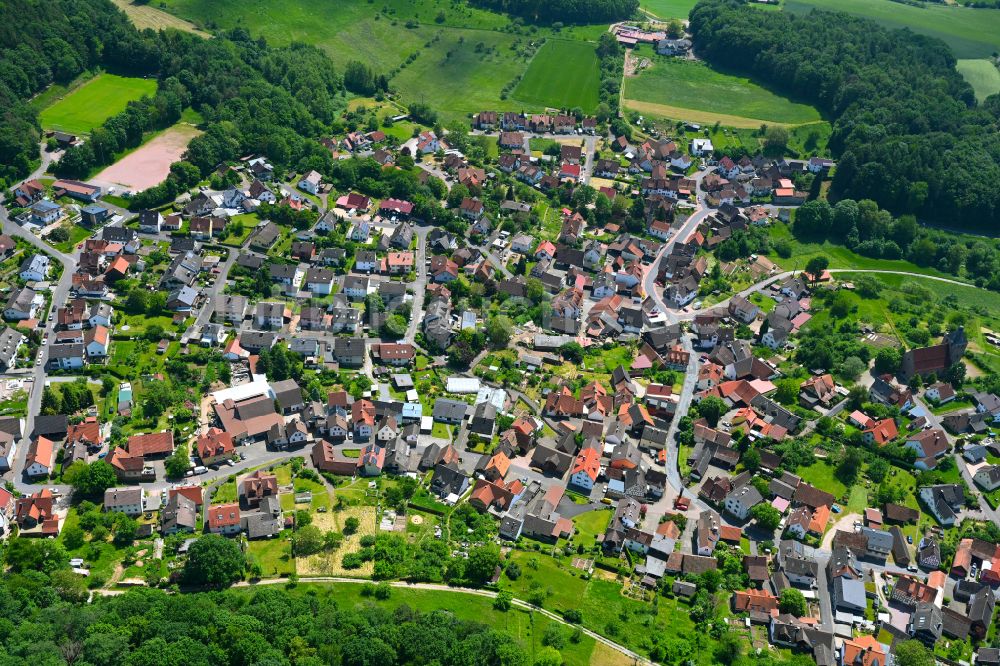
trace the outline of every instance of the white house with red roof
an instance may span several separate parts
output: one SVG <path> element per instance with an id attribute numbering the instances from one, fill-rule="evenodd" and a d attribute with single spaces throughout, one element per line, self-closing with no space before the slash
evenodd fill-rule
<path id="1" fill-rule="evenodd" d="M 600 472 L 600 453 L 593 448 L 587 447 L 582 450 L 577 456 L 574 465 L 571 470 L 569 485 L 588 491 L 592 490 L 596 482 Z"/>

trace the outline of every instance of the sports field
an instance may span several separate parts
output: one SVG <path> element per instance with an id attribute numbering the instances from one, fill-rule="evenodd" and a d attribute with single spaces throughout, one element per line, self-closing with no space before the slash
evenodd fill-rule
<path id="1" fill-rule="evenodd" d="M 41 111 L 39 118 L 41 126 L 45 129 L 54 129 L 79 134 L 86 133 L 103 123 L 106 119 L 124 110 L 128 102 L 155 93 L 157 86 L 156 79 L 131 78 L 108 74 L 101 74 L 79 87 Z"/>
<path id="2" fill-rule="evenodd" d="M 798 125 L 821 120 L 819 112 L 812 106 L 794 102 L 752 82 L 747 78 L 725 74 L 710 68 L 704 63 L 651 55 L 648 51 L 640 55 L 652 59 L 652 66 L 625 80 L 625 105 L 640 112 L 669 118 L 705 123 L 719 122 L 724 125 L 743 128 L 754 128 L 763 123 Z"/>
<path id="3" fill-rule="evenodd" d="M 957 61 L 957 69 L 975 90 L 976 96 L 980 102 L 990 95 L 1000 92 L 1000 70 L 991 61 L 984 59 L 967 59 Z"/>
<path id="4" fill-rule="evenodd" d="M 166 179 L 171 164 L 179 160 L 185 151 L 189 142 L 201 132 L 193 126 L 183 123 L 179 123 L 155 136 L 146 143 L 103 170 L 93 178 L 93 182 L 106 186 L 112 184 L 128 189 L 140 191 L 153 187 Z"/>
<path id="5" fill-rule="evenodd" d="M 523 102 L 556 108 L 579 107 L 586 113 L 592 113 L 598 104 L 600 79 L 598 62 L 594 45 L 586 42 L 555 40 L 549 40 L 539 49 L 513 94 L 514 98 Z"/>
<path id="6" fill-rule="evenodd" d="M 940 38 L 951 46 L 957 58 L 985 58 L 1000 50 L 1000 9 L 979 9 L 927 2 L 918 7 L 887 0 L 811 0 L 785 0 L 784 10 L 800 13 L 808 12 L 815 8 L 834 9 L 866 17 L 892 28 L 908 27 L 917 32 Z"/>

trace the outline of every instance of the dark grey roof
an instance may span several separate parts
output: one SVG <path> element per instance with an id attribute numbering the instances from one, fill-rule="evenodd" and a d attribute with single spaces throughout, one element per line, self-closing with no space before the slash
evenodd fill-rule
<path id="1" fill-rule="evenodd" d="M 434 404 L 432 417 L 437 420 L 459 421 L 463 419 L 469 406 L 467 403 L 455 400 L 443 398 L 438 398 Z"/>

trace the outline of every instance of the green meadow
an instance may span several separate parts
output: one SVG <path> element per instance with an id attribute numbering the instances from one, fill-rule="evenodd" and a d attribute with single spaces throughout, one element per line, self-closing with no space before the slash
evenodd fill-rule
<path id="1" fill-rule="evenodd" d="M 957 61 L 957 69 L 975 90 L 977 99 L 981 102 L 987 97 L 1000 92 L 1000 70 L 988 59 L 963 59 Z"/>
<path id="2" fill-rule="evenodd" d="M 679 19 L 686 19 L 690 11 L 698 1 L 696 0 L 641 0 L 640 4 L 640 8 L 659 18 L 666 19 L 676 18 Z"/>
<path id="3" fill-rule="evenodd" d="M 939 38 L 950 45 L 957 58 L 985 58 L 1000 50 L 1000 10 L 969 8 L 945 4 L 925 3 L 915 6 L 889 0 L 837 0 L 834 4 L 828 0 L 785 0 L 784 10 L 803 14 L 814 9 L 834 9 L 869 18 L 890 28 L 909 28 L 916 32 Z"/>

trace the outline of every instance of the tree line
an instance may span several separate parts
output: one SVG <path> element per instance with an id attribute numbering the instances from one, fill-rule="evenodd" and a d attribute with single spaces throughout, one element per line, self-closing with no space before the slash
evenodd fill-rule
<path id="1" fill-rule="evenodd" d="M 844 198 L 833 204 L 823 200 L 809 201 L 796 211 L 793 227 L 794 236 L 807 241 L 820 241 L 827 239 L 839 243 L 864 256 L 886 259 L 906 259 L 920 266 L 933 268 L 945 273 L 969 279 L 978 286 L 1000 291 L 1000 250 L 994 240 L 940 230 L 919 225 L 915 217 L 909 214 L 895 217 L 888 211 L 880 208 L 875 201 Z M 777 241 L 774 248 L 780 255 L 789 256 L 792 248 L 786 241 Z"/>
<path id="2" fill-rule="evenodd" d="M 833 182 L 835 196 L 874 200 L 896 214 L 910 213 L 971 228 L 991 229 L 1000 221 L 1000 95 L 993 95 L 977 106 L 972 88 L 957 71 L 955 57 L 941 40 L 902 30 L 890 30 L 866 18 L 819 10 L 801 16 L 785 12 L 761 12 L 737 0 L 702 0 L 692 11 L 689 24 L 700 54 L 713 64 L 740 71 L 816 105 L 834 122 L 829 147 L 839 159 Z"/>
<path id="3" fill-rule="evenodd" d="M 494 11 L 507 13 L 535 23 L 548 24 L 560 23 L 577 24 L 596 23 L 622 20 L 632 17 L 639 9 L 639 0 L 549 0 L 542 2 L 535 0 L 470 0 L 470 4 Z"/>

